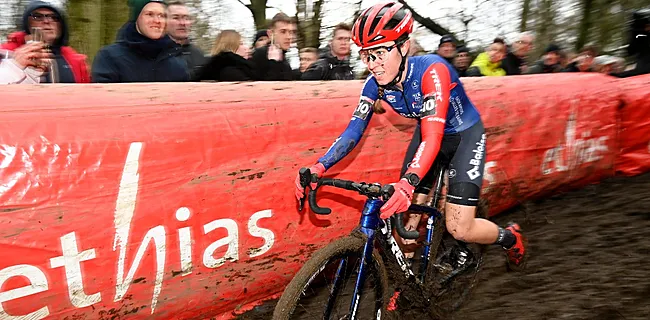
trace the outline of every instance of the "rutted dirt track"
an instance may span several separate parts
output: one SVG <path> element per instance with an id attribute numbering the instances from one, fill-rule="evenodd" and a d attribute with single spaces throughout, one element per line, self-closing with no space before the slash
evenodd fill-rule
<path id="1" fill-rule="evenodd" d="M 508 213 L 497 216 L 493 220 L 502 225 L 511 220 L 520 222 L 529 239 L 532 253 L 527 270 L 521 273 L 505 272 L 503 251 L 492 246 L 487 253 L 487 261 L 481 274 L 479 284 L 469 303 L 458 312 L 454 319 L 481 320 L 494 319 L 523 320 L 557 319 L 650 319 L 650 173 L 632 178 L 615 178 L 597 185 L 589 186 L 581 190 L 526 204 Z M 243 319 L 269 319 L 273 302 L 241 317 Z M 428 319 L 425 314 L 418 319 Z"/>

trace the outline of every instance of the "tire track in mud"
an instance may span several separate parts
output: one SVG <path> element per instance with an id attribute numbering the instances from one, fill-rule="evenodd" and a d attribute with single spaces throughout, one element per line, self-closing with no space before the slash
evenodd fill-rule
<path id="1" fill-rule="evenodd" d="M 515 209 L 491 218 L 500 225 L 504 225 L 509 221 L 518 221 L 529 239 L 531 254 L 527 270 L 519 273 L 506 271 L 503 251 L 496 247 L 489 248 L 478 285 L 468 303 L 450 319 L 477 320 L 495 319 L 522 320 L 559 319 L 650 319 L 650 173 L 630 178 L 615 178 L 572 192 L 537 201 L 528 202 Z M 239 319 L 270 319 L 275 302 L 271 301 L 237 318 Z M 418 320 L 430 319 L 428 315 L 422 313 Z"/>

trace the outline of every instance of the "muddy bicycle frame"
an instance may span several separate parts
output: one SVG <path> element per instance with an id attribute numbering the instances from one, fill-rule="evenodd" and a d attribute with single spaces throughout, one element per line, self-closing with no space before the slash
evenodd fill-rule
<path id="1" fill-rule="evenodd" d="M 301 169 L 301 184 L 306 187 L 310 178 L 312 182 L 317 182 L 317 187 L 309 192 L 309 206 L 315 214 L 327 215 L 331 213 L 331 209 L 319 207 L 316 203 L 316 192 L 320 186 L 326 185 L 359 192 L 359 193 L 368 197 L 364 204 L 358 230 L 367 236 L 362 255 L 349 313 L 354 320 L 356 315 L 358 304 L 366 277 L 368 262 L 372 260 L 372 253 L 375 247 L 375 238 L 377 231 L 381 232 L 382 245 L 390 250 L 407 279 L 414 278 L 418 284 L 424 284 L 430 259 L 431 243 L 433 237 L 436 219 L 444 216 L 437 208 L 412 204 L 408 210 L 428 214 L 426 238 L 421 256 L 419 273 L 417 278 L 405 259 L 405 255 L 399 247 L 391 231 L 391 224 L 395 225 L 396 232 L 404 239 L 416 239 L 420 237 L 417 230 L 407 231 L 404 226 L 402 213 L 395 214 L 389 219 L 384 220 L 380 218 L 380 208 L 394 191 L 392 185 L 381 186 L 377 184 L 356 183 L 351 181 L 336 179 L 318 178 L 310 175 L 309 169 Z M 346 260 L 342 259 L 336 271 L 332 288 L 329 295 L 324 318 L 328 319 L 341 284 L 341 276 L 345 269 Z M 432 204 L 437 204 L 440 200 L 444 175 L 446 166 L 438 166 Z M 300 209 L 305 205 L 302 201 Z"/>

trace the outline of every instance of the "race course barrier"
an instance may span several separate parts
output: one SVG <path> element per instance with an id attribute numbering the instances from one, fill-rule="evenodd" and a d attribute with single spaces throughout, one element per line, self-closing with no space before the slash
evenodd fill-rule
<path id="1" fill-rule="evenodd" d="M 361 82 L 151 84 L 15 86 L 3 92 L 0 150 L 0 319 L 182 319 L 229 318 L 280 292 L 312 252 L 354 228 L 364 199 L 349 192 L 323 189 L 320 205 L 332 207 L 333 213 L 326 217 L 297 211 L 293 184 L 298 168 L 312 164 L 344 130 L 357 105 Z M 464 79 L 464 85 L 482 114 L 486 127 L 488 152 L 483 187 L 493 215 L 526 200 L 592 183 L 613 175 L 619 145 L 617 139 L 617 111 L 622 100 L 616 80 L 600 75 L 565 75 Z M 415 123 L 391 112 L 374 116 L 362 141 L 352 153 L 328 172 L 328 176 L 385 183 L 395 182 Z"/>

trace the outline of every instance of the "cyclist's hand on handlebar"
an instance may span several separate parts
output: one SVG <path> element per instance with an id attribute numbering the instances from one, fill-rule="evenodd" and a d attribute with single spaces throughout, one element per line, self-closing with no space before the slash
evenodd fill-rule
<path id="1" fill-rule="evenodd" d="M 296 198 L 297 198 L 299 202 L 305 195 L 305 188 L 303 188 L 300 182 L 300 173 L 298 173 L 295 182 L 296 188 L 295 192 Z M 326 170 L 326 169 L 323 164 L 319 163 L 315 163 L 317 164 L 313 165 L 309 168 L 311 172 L 311 174 L 316 174 L 319 178 L 322 177 Z M 317 184 L 318 183 L 311 183 L 310 186 L 312 190 L 316 188 Z"/>
<path id="2" fill-rule="evenodd" d="M 386 219 L 392 216 L 393 214 L 407 211 L 411 203 L 415 187 L 410 184 L 406 179 L 402 179 L 397 183 L 393 184 L 395 191 L 388 201 L 381 207 L 380 211 L 382 219 Z"/>

